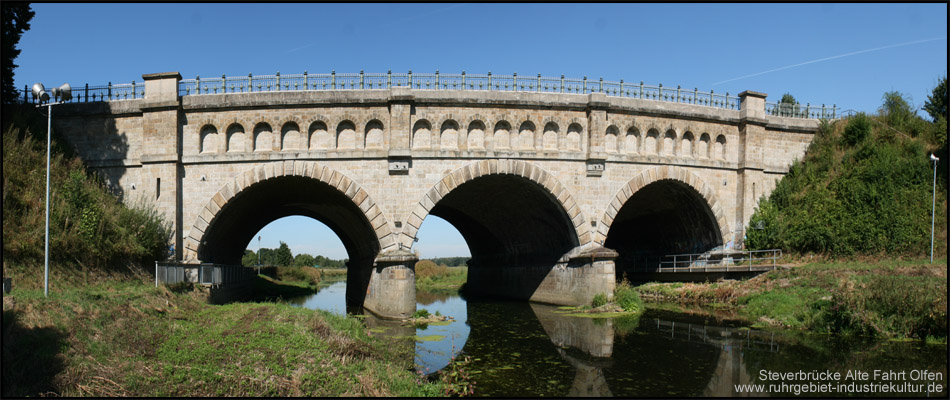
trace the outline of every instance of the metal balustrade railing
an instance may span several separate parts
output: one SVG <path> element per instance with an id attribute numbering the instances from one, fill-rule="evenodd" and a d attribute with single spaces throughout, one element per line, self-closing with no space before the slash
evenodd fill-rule
<path id="1" fill-rule="evenodd" d="M 753 266 L 769 266 L 775 269 L 777 261 L 782 255 L 782 249 L 771 249 L 767 250 L 716 252 L 685 254 L 665 255 L 659 265 L 660 269 L 665 269 L 670 268 L 674 270 L 681 269 L 689 270 L 697 268 L 720 267 L 735 267 L 748 266 L 750 271 Z"/>
<path id="2" fill-rule="evenodd" d="M 839 117 L 839 113 L 836 105 L 827 108 L 823 103 L 821 106 L 811 106 L 809 102 L 805 105 L 786 103 L 766 103 L 766 114 L 774 116 L 798 118 L 811 119 L 834 119 Z"/>
<path id="3" fill-rule="evenodd" d="M 212 286 L 240 283 L 248 281 L 257 275 L 254 268 L 239 266 L 208 263 L 196 264 L 186 264 L 170 262 L 155 262 L 155 283 L 156 287 L 161 283 L 168 284 L 188 282 Z"/>
<path id="4" fill-rule="evenodd" d="M 363 73 L 348 73 L 310 74 L 306 72 L 302 74 L 288 74 L 231 76 L 185 79 L 179 81 L 178 91 L 180 96 L 233 93 L 292 91 L 391 89 L 395 87 L 407 87 L 417 90 L 446 90 L 561 93 L 578 94 L 602 93 L 608 96 L 688 104 L 716 108 L 736 110 L 740 109 L 740 98 L 728 93 L 705 92 L 693 89 L 647 85 L 642 82 L 636 83 L 575 78 L 534 76 L 485 74 L 442 74 L 437 71 L 433 73 Z M 144 83 L 133 82 L 128 84 L 74 87 L 71 102 L 93 102 L 145 98 Z M 781 103 L 766 103 L 766 115 L 813 119 L 834 119 L 840 117 L 836 104 L 831 107 Z M 24 87 L 23 103 L 30 103 L 29 88 Z"/>
<path id="5" fill-rule="evenodd" d="M 347 73 L 338 73 L 334 71 L 329 74 L 294 74 L 256 75 L 250 74 L 246 76 L 184 79 L 179 82 L 179 92 L 181 96 L 208 94 L 312 90 L 348 90 L 389 89 L 395 87 L 407 87 L 417 90 L 475 90 L 513 92 L 534 92 L 579 94 L 600 93 L 610 96 L 681 103 L 728 109 L 739 110 L 739 98 L 728 93 L 700 92 L 696 89 L 665 88 L 661 85 L 655 86 L 611 81 L 558 77 L 529 76 L 486 74 L 471 74 L 411 73 Z"/>
<path id="6" fill-rule="evenodd" d="M 126 100 L 135 99 L 141 99 L 145 97 L 145 86 L 143 82 L 137 83 L 133 81 L 132 83 L 122 84 L 112 84 L 111 82 L 106 85 L 95 86 L 91 86 L 87 84 L 81 87 L 71 87 L 72 97 L 67 103 L 93 102 Z M 31 91 L 29 87 L 24 87 L 22 103 L 36 103 L 30 96 Z"/>

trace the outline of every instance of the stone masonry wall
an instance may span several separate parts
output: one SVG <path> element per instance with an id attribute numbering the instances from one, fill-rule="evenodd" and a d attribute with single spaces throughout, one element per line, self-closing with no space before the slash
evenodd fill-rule
<path id="1" fill-rule="evenodd" d="M 459 178 L 474 170 L 474 164 L 487 160 L 520 160 L 537 168 L 541 186 L 563 185 L 565 193 L 554 194 L 568 211 L 577 205 L 578 234 L 590 232 L 589 242 L 602 243 L 614 214 L 635 189 L 655 179 L 680 179 L 704 196 L 719 221 L 724 244 L 739 237 L 759 198 L 769 193 L 794 159 L 801 158 L 817 128 L 817 121 L 774 117 L 746 120 L 739 111 L 655 101 L 575 94 L 433 91 L 396 88 L 389 90 L 284 92 L 184 96 L 175 101 L 149 105 L 149 99 L 66 105 L 54 121 L 90 167 L 97 168 L 127 201 L 137 196 L 155 200 L 176 225 L 176 243 L 182 243 L 216 194 L 242 189 L 232 185 L 243 175 L 263 166 L 291 160 L 318 163 L 346 176 L 376 202 L 397 241 L 411 247 L 413 212 L 427 202 L 426 194 L 460 167 Z M 412 160 L 407 174 L 390 174 L 390 159 L 394 154 Z M 749 120 L 759 124 L 755 130 L 745 127 Z M 161 193 L 155 193 L 160 178 Z"/>

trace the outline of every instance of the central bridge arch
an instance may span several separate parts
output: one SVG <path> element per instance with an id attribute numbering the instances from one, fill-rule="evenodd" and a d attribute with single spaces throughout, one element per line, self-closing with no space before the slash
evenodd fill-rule
<path id="1" fill-rule="evenodd" d="M 375 202 L 363 188 L 345 175 L 329 167 L 313 162 L 291 160 L 257 166 L 240 174 L 214 194 L 201 211 L 191 228 L 186 247 L 186 260 L 239 265 L 246 246 L 257 232 L 272 221 L 291 215 L 307 216 L 326 224 L 342 241 L 349 257 L 348 263 L 347 304 L 356 308 L 363 305 L 374 262 L 380 253 L 395 246 L 388 221 Z"/>
<path id="2" fill-rule="evenodd" d="M 561 279 L 560 274 L 578 273 L 579 268 L 568 268 L 568 255 L 591 242 L 585 216 L 569 191 L 551 174 L 529 162 L 510 160 L 489 160 L 469 164 L 455 170 L 431 187 L 409 215 L 407 228 L 403 231 L 402 242 L 411 244 L 423 220 L 430 214 L 443 218 L 455 227 L 465 239 L 471 252 L 467 289 L 469 293 L 567 304 L 566 298 L 577 295 L 577 291 L 566 290 L 563 286 L 569 279 Z M 585 287 L 589 282 L 577 279 L 567 284 L 583 288 L 583 293 L 606 289 L 596 285 Z"/>

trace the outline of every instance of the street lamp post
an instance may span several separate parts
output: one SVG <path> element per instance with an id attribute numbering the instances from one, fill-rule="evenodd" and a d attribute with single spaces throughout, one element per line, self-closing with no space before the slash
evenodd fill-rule
<path id="1" fill-rule="evenodd" d="M 47 153 L 46 166 L 46 191 L 45 214 L 46 219 L 45 224 L 45 256 L 44 279 L 44 297 L 48 297 L 49 271 L 49 231 L 50 197 L 50 164 L 51 142 L 51 114 L 52 106 L 62 104 L 71 99 L 71 88 L 68 83 L 51 90 L 54 99 L 62 98 L 62 101 L 55 101 L 46 104 L 48 111 Z M 33 84 L 32 93 L 34 98 L 41 102 L 35 107 L 42 107 L 42 103 L 50 100 L 50 94 L 46 92 L 45 87 L 40 83 Z"/>
<path id="2" fill-rule="evenodd" d="M 930 263 L 933 263 L 934 234 L 935 218 L 935 192 L 936 172 L 936 168 L 939 158 L 932 153 L 930 156 L 930 160 L 934 163 L 933 184 L 932 207 L 932 225 L 931 240 Z"/>
<path id="3" fill-rule="evenodd" d="M 258 258 L 259 258 L 257 271 L 259 275 L 260 274 L 261 256 L 261 245 L 260 240 L 261 242 L 261 237 L 259 234 L 258 240 L 259 238 L 259 243 Z"/>

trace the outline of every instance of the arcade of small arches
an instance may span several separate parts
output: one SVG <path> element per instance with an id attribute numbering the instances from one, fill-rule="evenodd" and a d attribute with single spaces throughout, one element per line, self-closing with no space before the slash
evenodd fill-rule
<path id="1" fill-rule="evenodd" d="M 359 130 L 354 122 L 348 119 L 337 121 L 333 130 L 327 120 L 319 119 L 311 122 L 304 132 L 297 121 L 284 122 L 278 134 L 269 122 L 257 122 L 249 136 L 243 124 L 237 121 L 228 124 L 222 135 L 213 123 L 205 123 L 200 130 L 200 154 L 281 151 L 315 151 L 326 150 L 385 149 L 385 125 L 378 119 L 374 118 L 362 125 L 363 129 Z M 443 120 L 436 131 L 429 120 L 422 118 L 415 122 L 412 129 L 411 148 L 422 150 L 479 150 L 496 151 L 525 150 L 581 152 L 584 129 L 580 123 L 572 122 L 563 130 L 557 122 L 547 122 L 541 131 L 537 131 L 535 123 L 529 120 L 522 121 L 515 131 L 507 120 L 502 119 L 489 124 L 479 119 L 472 119 L 463 131 L 455 119 Z M 651 155 L 689 157 L 700 159 L 725 160 L 727 140 L 725 134 L 695 133 L 689 130 L 669 128 L 663 133 L 655 126 L 631 123 L 622 134 L 617 125 L 609 125 L 605 130 L 604 150 L 608 154 Z"/>

